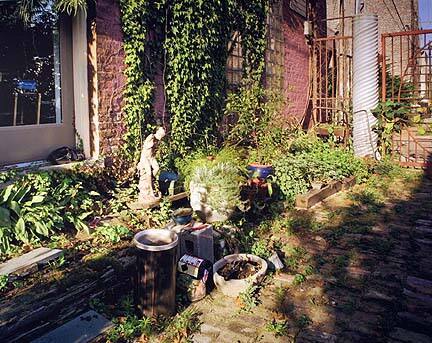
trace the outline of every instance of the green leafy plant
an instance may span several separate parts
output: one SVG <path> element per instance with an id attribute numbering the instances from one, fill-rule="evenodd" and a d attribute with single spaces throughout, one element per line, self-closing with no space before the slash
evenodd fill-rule
<path id="1" fill-rule="evenodd" d="M 9 280 L 9 276 L 7 275 L 1 275 L 0 278 L 0 292 L 5 290 L 7 287 Z"/>
<path id="2" fill-rule="evenodd" d="M 299 143 L 293 142 L 290 147 L 291 152 L 279 158 L 274 162 L 275 172 L 275 181 L 279 188 L 282 197 L 290 202 L 294 201 L 296 195 L 306 192 L 311 186 L 311 181 L 319 181 L 325 183 L 334 180 L 341 180 L 346 177 L 354 175 L 359 183 L 367 178 L 368 172 L 367 166 L 362 160 L 355 158 L 351 151 L 339 148 L 333 148 L 319 140 L 305 142 L 302 136 Z"/>
<path id="3" fill-rule="evenodd" d="M 251 310 L 260 304 L 259 296 L 260 294 L 260 287 L 257 285 L 250 285 L 245 291 L 240 293 L 238 296 L 237 301 L 240 305 L 241 311 L 249 312 L 253 311 Z"/>
<path id="4" fill-rule="evenodd" d="M 197 167 L 193 172 L 191 179 L 191 184 L 205 188 L 207 192 L 206 201 L 209 206 L 216 210 L 221 211 L 232 209 L 241 205 L 240 190 L 240 185 L 244 182 L 244 178 L 236 165 L 226 162 L 227 163 L 220 162 L 218 163 Z"/>
<path id="5" fill-rule="evenodd" d="M 372 112 L 378 121 L 374 129 L 374 130 L 378 135 L 382 154 L 385 155 L 390 152 L 394 133 L 401 132 L 402 128 L 408 125 L 409 121 L 409 112 L 407 106 L 401 103 L 389 100 L 385 102 L 380 102 L 376 108 Z"/>
<path id="6" fill-rule="evenodd" d="M 133 173 L 133 167 L 129 171 L 131 163 L 137 161 L 143 136 L 149 133 L 153 123 L 152 104 L 154 85 L 152 80 L 154 72 L 154 68 L 148 66 L 155 60 L 152 47 L 149 46 L 147 36 L 149 27 L 158 27 L 165 16 L 163 10 L 158 8 L 155 3 L 144 0 L 121 0 L 120 3 L 123 37 L 123 48 L 125 52 L 125 67 L 126 85 L 123 93 L 125 98 L 124 113 L 125 111 L 124 122 L 126 127 L 126 131 L 123 137 L 123 142 L 121 155 L 117 157 L 118 169 L 124 169 L 129 170 L 128 174 Z M 123 163 L 124 158 L 129 163 Z"/>
<path id="7" fill-rule="evenodd" d="M 260 257 L 264 258 L 268 258 L 272 255 L 272 251 L 270 250 L 268 242 L 263 240 L 258 240 L 252 245 L 251 249 L 251 253 Z"/>
<path id="8" fill-rule="evenodd" d="M 22 243 L 26 244 L 47 237 L 66 226 L 72 227 L 79 231 L 89 231 L 85 219 L 101 210 L 100 195 L 96 190 L 94 182 L 90 182 L 87 175 L 79 175 L 57 172 L 41 172 L 24 175 L 12 184 L 0 191 L 0 253 L 10 252 L 11 244 Z"/>
<path id="9" fill-rule="evenodd" d="M 271 159 L 282 149 L 284 140 L 287 138 L 288 131 L 282 127 L 282 123 L 280 116 L 280 112 L 283 102 L 280 93 L 263 87 L 258 80 L 251 78 L 243 79 L 240 89 L 228 95 L 225 111 L 225 117 L 232 118 L 235 124 L 230 127 L 226 138 L 229 143 L 235 145 L 251 147 L 255 149 L 249 150 L 249 161 L 267 164 L 265 163 L 270 163 Z"/>
<path id="10" fill-rule="evenodd" d="M 272 333 L 277 337 L 288 336 L 289 332 L 289 324 L 287 320 L 281 320 L 281 321 L 274 319 L 271 320 L 271 321 L 267 323 L 265 327 L 267 331 Z"/>
<path id="11" fill-rule="evenodd" d="M 131 315 L 119 320 L 115 320 L 115 327 L 108 332 L 107 337 L 107 342 L 131 341 L 136 338 L 140 336 L 146 337 L 150 337 L 153 331 L 153 327 L 151 318 L 146 317 L 142 319 L 139 319 L 135 316 Z"/>
<path id="12" fill-rule="evenodd" d="M 164 334 L 162 334 L 159 341 L 164 343 L 179 342 L 190 342 L 193 335 L 199 331 L 202 323 L 199 318 L 199 312 L 194 308 L 188 308 L 183 311 L 175 316 L 169 324 L 165 327 Z"/>
<path id="13" fill-rule="evenodd" d="M 109 225 L 104 225 L 100 227 L 96 228 L 92 235 L 95 237 L 98 242 L 108 242 L 114 244 L 120 242 L 124 238 L 130 237 L 132 233 L 129 229 L 121 225 L 111 225 L 107 224 Z"/>
<path id="14" fill-rule="evenodd" d="M 49 265 L 51 269 L 56 270 L 62 267 L 66 263 L 66 259 L 64 254 L 61 254 L 59 257 L 52 261 L 48 262 L 48 266 Z"/>

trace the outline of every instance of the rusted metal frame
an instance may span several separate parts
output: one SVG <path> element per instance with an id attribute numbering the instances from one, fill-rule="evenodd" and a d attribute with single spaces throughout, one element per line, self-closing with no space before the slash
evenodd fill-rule
<path id="1" fill-rule="evenodd" d="M 324 72 L 325 80 L 324 89 L 325 93 L 324 93 L 326 101 L 326 105 L 328 105 L 328 66 L 328 50 L 327 43 L 326 41 L 325 49 L 324 54 L 325 52 L 325 67 L 324 65 L 325 70 Z M 328 120 L 328 115 L 327 113 L 326 120 Z M 331 112 L 331 116 L 333 115 Z M 331 118 L 330 120 L 332 120 Z"/>
<path id="2" fill-rule="evenodd" d="M 383 34 L 381 37 L 381 39 L 382 45 L 381 43 L 382 49 L 382 66 L 381 70 L 382 76 L 382 101 L 385 102 L 386 100 L 386 69 L 387 65 L 386 60 L 386 38 Z"/>
<path id="3" fill-rule="evenodd" d="M 382 36 L 385 37 L 407 36 L 408 36 L 424 34 L 432 34 L 432 29 L 426 29 L 424 30 L 411 30 L 395 32 L 387 33 L 383 33 Z"/>
<path id="4" fill-rule="evenodd" d="M 338 40 L 345 40 L 352 39 L 352 36 L 326 36 L 328 37 L 324 37 L 316 38 L 315 41 L 321 41 Z"/>
<path id="5" fill-rule="evenodd" d="M 317 99 L 317 68 L 316 47 L 316 42 L 315 39 L 312 43 L 311 62 L 310 61 L 311 66 L 312 78 L 313 85 L 312 86 L 312 110 L 313 122 L 315 126 L 317 123 L 317 104 L 318 106 Z"/>
<path id="6" fill-rule="evenodd" d="M 355 17 L 353 16 L 343 16 L 339 17 L 327 18 L 318 20 L 319 22 L 323 22 L 336 20 L 347 19 L 351 19 Z"/>

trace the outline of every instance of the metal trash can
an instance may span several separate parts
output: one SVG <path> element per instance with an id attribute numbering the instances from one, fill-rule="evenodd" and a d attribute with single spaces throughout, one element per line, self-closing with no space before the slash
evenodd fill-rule
<path id="1" fill-rule="evenodd" d="M 133 243 L 136 248 L 137 259 L 134 285 L 135 283 L 135 304 L 139 313 L 147 316 L 168 315 L 173 315 L 175 311 L 176 274 L 177 260 L 178 235 L 174 232 L 164 229 L 150 229 L 139 232 L 134 236 Z"/>

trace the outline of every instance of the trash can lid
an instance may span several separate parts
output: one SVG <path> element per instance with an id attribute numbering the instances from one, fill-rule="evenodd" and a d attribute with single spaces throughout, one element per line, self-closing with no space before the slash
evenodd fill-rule
<path id="1" fill-rule="evenodd" d="M 171 249 L 178 245 L 178 236 L 175 232 L 165 229 L 147 229 L 149 230 L 144 230 L 138 233 L 134 236 L 133 243 L 138 249 L 149 251 L 163 251 Z"/>

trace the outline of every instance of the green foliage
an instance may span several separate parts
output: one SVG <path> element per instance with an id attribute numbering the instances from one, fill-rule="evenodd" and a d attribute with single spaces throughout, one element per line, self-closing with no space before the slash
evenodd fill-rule
<path id="1" fill-rule="evenodd" d="M 267 331 L 272 333 L 277 337 L 288 336 L 289 332 L 289 325 L 287 320 L 283 320 L 279 321 L 275 319 L 272 319 L 272 321 L 268 322 L 265 327 Z"/>
<path id="2" fill-rule="evenodd" d="M 390 65 L 386 64 L 386 99 L 395 99 L 399 101 L 407 103 L 412 98 L 414 89 L 414 85 L 410 82 L 403 81 L 399 75 L 393 75 L 390 70 Z M 383 93 L 382 92 L 382 78 L 381 63 L 379 66 L 379 83 L 380 87 L 379 94 Z"/>
<path id="3" fill-rule="evenodd" d="M 191 337 L 199 331 L 202 323 L 199 319 L 199 314 L 197 310 L 191 307 L 182 312 L 177 314 L 173 319 L 167 326 L 164 331 L 164 333 L 159 341 L 163 343 L 180 342 L 191 342 Z"/>
<path id="4" fill-rule="evenodd" d="M 139 151 L 142 141 L 142 137 L 149 133 L 150 125 L 152 123 L 151 106 L 153 95 L 154 84 L 151 80 L 152 73 L 146 67 L 149 56 L 149 51 L 146 47 L 148 28 L 155 25 L 154 21 L 161 17 L 160 13 L 154 16 L 156 8 L 152 7 L 153 2 L 143 0 L 120 0 L 121 15 L 123 34 L 123 46 L 125 53 L 125 65 L 126 84 L 124 89 L 125 103 L 124 110 L 125 114 L 124 118 L 124 122 L 126 126 L 126 132 L 123 137 L 124 143 L 122 147 L 123 153 L 125 158 L 130 161 L 136 161 L 139 157 Z"/>
<path id="5" fill-rule="evenodd" d="M 138 319 L 135 315 L 130 315 L 120 322 L 116 322 L 116 326 L 108 332 L 107 337 L 107 342 L 117 342 L 132 341 L 138 337 L 142 335 L 144 337 L 149 337 L 153 331 L 152 322 L 151 318 L 144 317 L 143 319 Z"/>
<path id="6" fill-rule="evenodd" d="M 377 118 L 378 121 L 374 129 L 374 130 L 378 135 L 379 139 L 379 143 L 381 147 L 381 153 L 384 155 L 390 153 L 392 141 L 393 134 L 401 131 L 403 127 L 409 123 L 408 109 L 405 105 L 401 103 L 388 100 L 388 101 L 379 103 L 377 107 L 372 111 L 373 115 Z"/>
<path id="7" fill-rule="evenodd" d="M 208 205 L 214 209 L 223 210 L 232 208 L 241 205 L 240 192 L 240 185 L 244 182 L 245 178 L 241 175 L 238 167 L 232 163 L 228 162 L 220 162 L 218 163 L 213 163 L 210 165 L 204 165 L 196 168 L 193 172 L 191 178 L 191 184 L 204 187 L 207 192 L 207 197 L 206 201 Z"/>
<path id="8" fill-rule="evenodd" d="M 85 13 L 87 9 L 87 1 L 85 0 L 56 0 L 55 7 L 58 12 L 62 13 L 66 13 L 66 14 L 75 16 L 80 10 L 84 12 Z"/>
<path id="9" fill-rule="evenodd" d="M 56 270 L 62 267 L 66 263 L 66 259 L 64 254 L 61 254 L 58 258 L 52 261 L 48 262 L 48 265 L 54 270 Z"/>
<path id="10" fill-rule="evenodd" d="M 258 240 L 252 245 L 251 249 L 251 253 L 265 259 L 269 258 L 272 254 L 272 251 L 270 250 L 268 242 L 263 240 Z"/>
<path id="11" fill-rule="evenodd" d="M 215 147 L 211 146 L 204 150 L 197 150 L 194 152 L 183 158 L 177 158 L 175 161 L 175 166 L 179 173 L 180 177 L 184 182 L 184 186 L 188 191 L 192 176 L 197 168 L 208 166 L 210 166 L 221 163 L 226 163 L 241 166 L 243 162 L 242 150 L 227 146 L 219 150 Z M 243 169 L 239 166 L 239 170 L 243 171 Z"/>
<path id="12" fill-rule="evenodd" d="M 0 278 L 0 292 L 3 291 L 7 288 L 9 280 L 9 276 L 7 275 L 1 275 Z"/>
<path id="13" fill-rule="evenodd" d="M 66 226 L 71 226 L 78 230 L 88 231 L 88 227 L 85 221 L 90 215 L 101 210 L 100 195 L 97 191 L 95 184 L 85 175 L 78 175 L 55 172 L 43 172 L 24 175 L 13 183 L 0 191 L 0 253 L 6 253 L 10 251 L 12 244 L 22 243 L 26 244 L 50 235 Z"/>
<path id="14" fill-rule="evenodd" d="M 174 150 L 184 156 L 193 148 L 207 145 L 215 142 L 218 132 L 217 127 L 221 118 L 226 92 L 226 62 L 228 55 L 228 42 L 232 33 L 237 32 L 241 34 L 245 74 L 252 77 L 256 80 L 260 80 L 264 69 L 264 56 L 266 44 L 266 18 L 268 11 L 268 0 L 254 0 L 246 2 L 235 0 L 200 1 L 190 0 L 174 1 L 170 9 L 170 23 L 165 46 L 167 53 L 167 84 L 168 106 L 172 116 L 171 121 L 171 137 Z"/>
<path id="15" fill-rule="evenodd" d="M 147 216 L 151 219 L 153 225 L 157 227 L 162 227 L 167 224 L 167 222 L 171 219 L 172 211 L 173 213 L 172 206 L 172 202 L 166 198 L 163 198 L 160 203 L 158 207 L 153 209 L 147 210 L 146 211 Z"/>
<path id="16" fill-rule="evenodd" d="M 249 312 L 251 312 L 253 308 L 254 308 L 260 304 L 259 296 L 260 294 L 260 287 L 256 285 L 250 285 L 245 291 L 240 293 L 238 296 L 238 301 L 240 305 L 242 311 Z"/>
<path id="17" fill-rule="evenodd" d="M 190 148 L 200 146 L 214 142 L 218 124 L 221 116 L 226 83 L 225 74 L 225 65 L 227 58 L 227 47 L 230 31 L 230 24 L 226 14 L 228 1 L 208 1 L 182 0 L 173 2 L 171 9 L 171 18 L 165 46 L 167 57 L 167 85 L 168 105 L 171 116 L 171 141 L 174 150 L 182 155 L 186 154 Z"/>
<path id="18" fill-rule="evenodd" d="M 280 189 L 282 197 L 288 201 L 293 202 L 296 195 L 306 192 L 310 187 L 311 181 L 315 181 L 328 182 L 332 180 L 339 180 L 352 175 L 356 176 L 358 183 L 366 178 L 368 172 L 365 164 L 362 160 L 355 158 L 350 151 L 339 148 L 333 148 L 319 140 L 310 142 L 305 142 L 302 136 L 299 143 L 292 142 L 290 149 L 292 152 L 280 157 L 274 162 L 275 172 L 275 180 Z M 302 147 L 306 148 L 303 151 Z"/>
<path id="19" fill-rule="evenodd" d="M 225 109 L 225 116 L 230 117 L 234 117 L 235 123 L 229 130 L 226 140 L 229 144 L 255 148 L 255 150 L 250 150 L 250 155 L 249 160 L 253 162 L 268 163 L 278 152 L 282 153 L 281 149 L 284 141 L 287 137 L 288 131 L 283 128 L 280 116 L 280 112 L 283 102 L 280 93 L 265 88 L 256 80 L 249 78 L 243 81 L 239 90 L 228 95 L 227 102 Z"/>
<path id="20" fill-rule="evenodd" d="M 127 228 L 121 225 L 104 225 L 97 228 L 92 235 L 99 241 L 103 243 L 112 243 L 114 244 L 119 242 L 123 239 L 131 236 L 132 235 L 131 231 Z"/>

